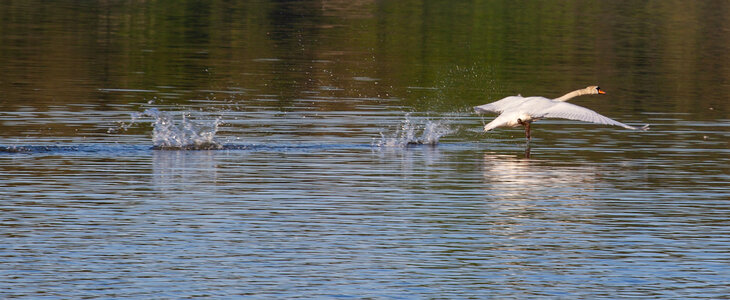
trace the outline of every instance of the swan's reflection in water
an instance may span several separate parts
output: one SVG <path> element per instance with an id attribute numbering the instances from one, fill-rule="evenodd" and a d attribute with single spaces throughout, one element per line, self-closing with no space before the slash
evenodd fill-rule
<path id="1" fill-rule="evenodd" d="M 527 159 L 531 148 L 527 147 L 525 151 L 526 158 L 522 159 L 511 155 L 487 153 L 483 155 L 483 176 L 485 184 L 500 195 L 508 197 L 516 196 L 520 199 L 525 199 L 539 195 L 566 196 L 566 192 L 571 196 L 583 194 L 581 191 L 592 190 L 597 181 L 597 171 L 594 166 L 578 165 L 570 165 L 556 162 Z M 550 193 L 551 189 L 555 193 Z"/>
<path id="2" fill-rule="evenodd" d="M 600 244 L 596 239 L 593 224 L 596 215 L 595 206 L 594 191 L 600 183 L 596 170 L 589 165 L 579 165 L 523 158 L 518 158 L 513 155 L 485 153 L 482 162 L 482 176 L 487 198 L 485 202 L 485 220 L 489 225 L 485 227 L 485 231 L 490 237 L 491 243 L 483 250 L 489 261 L 501 261 L 500 267 L 495 267 L 492 273 L 494 277 L 519 285 L 529 281 L 531 285 L 543 286 L 547 289 L 560 285 L 561 274 L 571 273 L 577 276 L 586 275 L 580 265 Z M 600 267 L 605 271 L 611 267 Z"/>
<path id="3" fill-rule="evenodd" d="M 490 212 L 490 218 L 494 225 L 491 229 L 493 234 L 506 237 L 515 242 L 514 247 L 523 241 L 528 244 L 538 240 L 557 240 L 572 230 L 583 227 L 595 214 L 595 194 L 601 183 L 596 169 L 589 165 L 579 165 L 548 161 L 520 158 L 510 155 L 487 153 L 483 155 L 482 173 L 487 199 L 486 204 Z"/>

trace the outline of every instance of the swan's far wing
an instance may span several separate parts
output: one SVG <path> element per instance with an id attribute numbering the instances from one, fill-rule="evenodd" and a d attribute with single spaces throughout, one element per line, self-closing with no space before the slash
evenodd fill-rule
<path id="1" fill-rule="evenodd" d="M 559 102 L 541 113 L 541 118 L 560 118 L 608 125 L 612 125 L 634 130 L 638 130 L 638 128 L 619 122 L 604 116 L 592 110 L 576 105 L 565 102 Z"/>
<path id="2" fill-rule="evenodd" d="M 519 96 L 510 96 L 494 102 L 474 107 L 474 110 L 478 113 L 492 112 L 497 113 L 501 113 L 510 108 L 515 107 L 523 103 L 527 98 Z"/>

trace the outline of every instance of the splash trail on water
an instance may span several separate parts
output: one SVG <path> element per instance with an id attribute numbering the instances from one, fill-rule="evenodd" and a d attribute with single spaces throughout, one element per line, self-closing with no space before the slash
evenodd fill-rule
<path id="1" fill-rule="evenodd" d="M 437 146 L 441 138 L 457 131 L 451 126 L 454 121 L 447 117 L 435 120 L 429 117 L 413 116 L 407 112 L 398 126 L 393 126 L 379 130 L 380 138 L 376 138 L 368 145 L 337 145 L 303 144 L 228 144 L 219 142 L 216 135 L 222 122 L 221 116 L 191 116 L 193 112 L 189 111 L 162 111 L 157 108 L 148 108 L 143 111 L 132 113 L 129 123 L 119 123 L 116 127 L 108 129 L 109 133 L 126 131 L 136 124 L 149 122 L 152 128 L 152 150 L 243 150 L 276 151 L 291 151 L 354 147 L 359 149 L 363 146 L 379 148 L 405 148 L 421 146 Z M 44 152 L 36 148 L 8 148 L 3 152 Z"/>

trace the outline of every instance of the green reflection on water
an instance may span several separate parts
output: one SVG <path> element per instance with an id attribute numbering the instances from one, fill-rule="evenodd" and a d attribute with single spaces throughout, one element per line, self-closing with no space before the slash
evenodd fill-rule
<path id="1" fill-rule="evenodd" d="M 1 109 L 11 111 L 20 104 L 47 111 L 49 105 L 82 103 L 101 107 L 157 97 L 170 103 L 184 103 L 191 99 L 208 97 L 210 90 L 249 90 L 242 98 L 272 95 L 284 105 L 311 92 L 340 99 L 368 97 L 399 100 L 417 110 L 455 111 L 513 94 L 554 96 L 590 84 L 599 84 L 612 95 L 608 104 L 596 100 L 591 107 L 617 113 L 660 112 L 696 113 L 695 118 L 728 118 L 728 106 L 725 95 L 729 76 L 730 33 L 726 27 L 730 4 L 723 2 L 683 2 L 679 1 L 613 2 L 571 1 L 549 2 L 515 1 L 479 1 L 452 3 L 441 1 L 367 1 L 345 2 L 315 1 L 223 1 L 67 2 L 25 1 L 0 3 L 0 66 L 5 80 L 0 81 Z M 345 100 L 319 103 L 325 111 L 353 109 Z M 107 89 L 152 90 L 148 93 L 114 93 Z"/>

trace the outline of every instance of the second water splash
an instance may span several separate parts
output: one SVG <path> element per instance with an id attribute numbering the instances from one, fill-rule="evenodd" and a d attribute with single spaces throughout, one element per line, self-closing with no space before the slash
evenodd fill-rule
<path id="1" fill-rule="evenodd" d="M 376 147 L 405 147 L 421 145 L 428 145 L 433 146 L 437 145 L 441 137 L 454 132 L 449 125 L 448 120 L 431 120 L 427 118 L 418 118 L 412 117 L 409 112 L 393 134 L 387 135 L 380 131 L 381 138 L 373 143 Z"/>
<path id="2" fill-rule="evenodd" d="M 132 114 L 131 124 L 120 124 L 119 129 L 126 130 L 140 119 L 146 117 L 152 118 L 153 133 L 152 136 L 154 149 L 167 150 L 214 150 L 221 149 L 224 147 L 214 139 L 221 121 L 220 117 L 216 117 L 214 120 L 200 121 L 196 121 L 190 118 L 188 112 L 180 112 L 181 118 L 177 122 L 173 113 L 161 111 L 156 108 L 150 108 L 141 112 Z"/>

